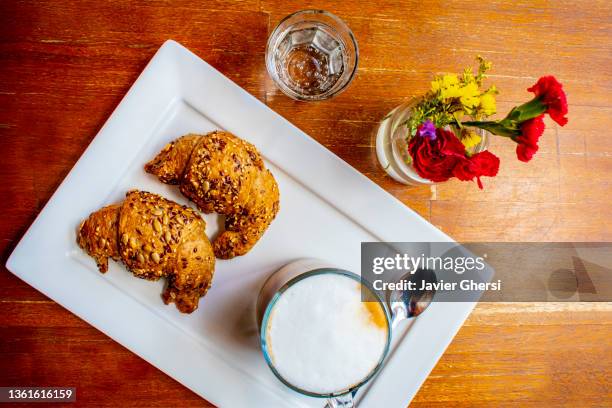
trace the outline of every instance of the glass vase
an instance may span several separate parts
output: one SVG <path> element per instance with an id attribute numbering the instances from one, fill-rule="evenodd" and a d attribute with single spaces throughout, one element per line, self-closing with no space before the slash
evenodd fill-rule
<path id="1" fill-rule="evenodd" d="M 412 113 L 412 107 L 415 102 L 411 101 L 402 104 L 393 109 L 382 121 L 378 129 L 376 140 L 376 151 L 378 160 L 381 165 L 388 175 L 398 182 L 408 185 L 428 185 L 437 183 L 418 175 L 412 164 L 412 159 L 408 151 L 408 128 L 405 123 L 410 117 Z M 481 137 L 480 142 L 468 150 L 472 155 L 487 149 L 490 134 L 482 129 L 473 128 L 473 131 Z M 450 127 L 447 129 L 453 131 Z"/>

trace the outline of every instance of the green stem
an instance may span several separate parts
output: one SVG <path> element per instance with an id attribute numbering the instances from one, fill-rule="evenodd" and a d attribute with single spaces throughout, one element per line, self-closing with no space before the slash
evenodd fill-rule
<path id="1" fill-rule="evenodd" d="M 519 122 L 523 122 L 534 118 L 541 115 L 546 112 L 547 108 L 541 101 L 539 98 L 535 98 L 517 107 L 513 108 L 506 118 L 512 120 Z"/>
<path id="2" fill-rule="evenodd" d="M 504 119 L 496 121 L 468 121 L 462 122 L 462 125 L 475 127 L 486 130 L 495 135 L 513 138 L 521 135 L 520 127 L 523 122 L 537 117 L 546 112 L 546 107 L 539 98 L 535 98 L 519 106 L 512 109 Z"/>
<path id="3" fill-rule="evenodd" d="M 500 121 L 471 121 L 461 122 L 465 126 L 470 126 L 479 128 L 487 131 L 493 134 L 506 137 L 515 137 L 521 135 L 520 129 L 515 125 L 509 122 L 505 122 L 505 120 Z"/>

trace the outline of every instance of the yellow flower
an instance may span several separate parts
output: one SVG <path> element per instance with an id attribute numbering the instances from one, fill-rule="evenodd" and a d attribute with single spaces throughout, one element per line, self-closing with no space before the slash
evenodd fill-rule
<path id="1" fill-rule="evenodd" d="M 442 99 L 446 99 L 460 96 L 458 95 L 459 86 L 459 80 L 456 74 L 447 74 L 440 77 L 438 76 L 431 84 L 431 88 L 433 92 L 440 92 L 440 96 Z"/>
<path id="2" fill-rule="evenodd" d="M 440 90 L 441 86 L 441 79 L 440 81 L 437 77 L 435 80 L 431 82 L 431 90 L 435 93 Z"/>
<path id="3" fill-rule="evenodd" d="M 482 95 L 480 99 L 480 110 L 481 110 L 483 114 L 488 116 L 493 114 L 496 113 L 496 101 L 494 95 L 488 93 L 483 95 Z"/>
<path id="4" fill-rule="evenodd" d="M 456 74 L 446 74 L 442 76 L 442 81 L 444 88 L 448 88 L 459 85 L 459 80 Z"/>
<path id="5" fill-rule="evenodd" d="M 468 108 L 472 108 L 478 106 L 480 102 L 480 98 L 479 97 L 480 91 L 477 84 L 474 82 L 470 82 L 465 85 L 459 89 L 459 93 L 460 101 L 462 105 Z"/>
<path id="6" fill-rule="evenodd" d="M 481 140 L 481 138 L 479 135 L 472 131 L 464 130 L 462 133 L 461 141 L 467 150 L 479 144 Z"/>
<path id="7" fill-rule="evenodd" d="M 456 120 L 456 121 L 460 122 L 462 119 L 464 115 L 464 111 L 460 110 L 458 111 L 453 112 L 453 115 Z"/>

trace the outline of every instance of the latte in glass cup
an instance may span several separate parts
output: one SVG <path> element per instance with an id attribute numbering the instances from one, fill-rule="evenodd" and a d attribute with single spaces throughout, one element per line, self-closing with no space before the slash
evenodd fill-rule
<path id="1" fill-rule="evenodd" d="M 276 376 L 287 385 L 297 391 L 311 396 L 326 397 L 348 393 L 365 383 L 378 371 L 388 351 L 390 338 L 389 314 L 381 301 L 363 301 L 364 291 L 370 291 L 368 287 L 363 285 L 358 275 L 336 269 L 318 269 L 301 274 L 288 282 L 271 299 L 262 320 L 261 334 L 262 348 L 267 361 Z M 370 292 L 368 299 L 378 299 Z"/>

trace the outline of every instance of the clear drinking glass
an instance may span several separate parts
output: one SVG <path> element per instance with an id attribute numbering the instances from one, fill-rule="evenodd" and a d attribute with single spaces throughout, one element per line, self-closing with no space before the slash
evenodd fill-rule
<path id="1" fill-rule="evenodd" d="M 338 94 L 346 88 L 356 73 L 358 62 L 358 46 L 353 34 L 346 24 L 336 16 L 323 10 L 303 10 L 290 15 L 283 19 L 273 31 L 268 40 L 266 52 L 266 66 L 269 74 L 279 88 L 287 95 L 295 100 L 312 101 L 328 99 Z"/>
<path id="2" fill-rule="evenodd" d="M 308 396 L 327 399 L 328 403 L 327 407 L 336 408 L 346 408 L 355 407 L 353 398 L 357 390 L 375 376 L 380 370 L 389 351 L 391 336 L 391 315 L 387 305 L 370 286 L 367 282 L 363 281 L 359 275 L 337 268 L 322 261 L 314 259 L 301 259 L 284 266 L 269 277 L 263 285 L 258 296 L 256 310 L 260 336 L 260 341 L 265 360 L 276 377 L 284 384 L 295 391 Z M 383 309 L 387 327 L 387 337 L 385 349 L 378 363 L 369 374 L 358 383 L 347 389 L 328 394 L 318 394 L 301 389 L 284 379 L 275 368 L 267 348 L 267 338 L 268 320 L 276 302 L 284 292 L 296 283 L 309 277 L 321 274 L 338 274 L 348 277 L 369 288 L 369 292 L 374 296 L 373 301 L 378 301 Z"/>

